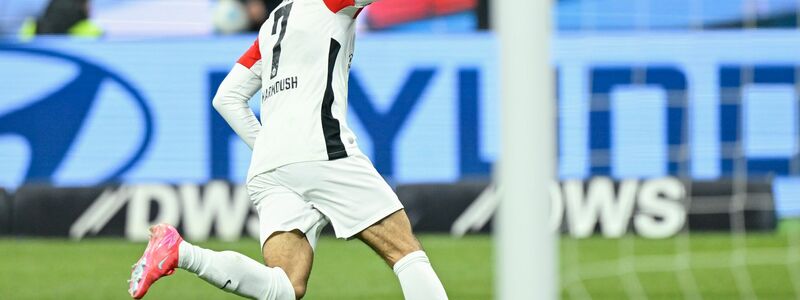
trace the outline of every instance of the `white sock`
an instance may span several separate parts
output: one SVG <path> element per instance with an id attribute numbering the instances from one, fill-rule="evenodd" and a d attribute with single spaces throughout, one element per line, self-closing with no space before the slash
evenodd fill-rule
<path id="1" fill-rule="evenodd" d="M 178 267 L 194 273 L 199 277 L 217 287 L 236 294 L 253 299 L 276 300 L 295 300 L 294 288 L 284 271 L 280 268 L 271 268 L 259 263 L 244 255 L 231 251 L 218 252 L 198 247 L 184 241 L 179 245 L 179 256 Z"/>
<path id="2" fill-rule="evenodd" d="M 424 251 L 415 251 L 403 257 L 396 263 L 393 268 L 399 279 L 404 296 L 406 300 L 444 300 L 448 299 L 444 287 L 433 269 L 427 256 Z"/>

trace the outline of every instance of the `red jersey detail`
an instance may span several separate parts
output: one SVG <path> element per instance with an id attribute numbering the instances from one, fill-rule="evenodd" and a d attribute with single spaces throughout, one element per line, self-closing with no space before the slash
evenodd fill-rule
<path id="1" fill-rule="evenodd" d="M 252 68 L 255 63 L 262 59 L 259 46 L 259 41 L 260 40 L 256 39 L 252 46 L 241 56 L 237 62 L 242 65 L 248 68 Z"/>
<path id="2" fill-rule="evenodd" d="M 353 19 L 356 19 L 363 10 L 363 8 L 359 8 L 356 12 L 353 17 Z"/>
<path id="3" fill-rule="evenodd" d="M 356 5 L 355 4 L 355 0 L 323 0 L 331 12 L 336 13 L 347 7 Z"/>

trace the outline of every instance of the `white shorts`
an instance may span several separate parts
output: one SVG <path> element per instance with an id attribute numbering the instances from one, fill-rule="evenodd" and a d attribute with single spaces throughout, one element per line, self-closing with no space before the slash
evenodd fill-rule
<path id="1" fill-rule="evenodd" d="M 375 169 L 367 157 L 361 154 L 348 157 L 331 161 L 314 161 L 289 164 L 255 176 L 247 183 L 247 189 L 257 211 L 260 225 L 260 242 L 262 247 L 267 239 L 275 232 L 301 230 L 314 248 L 320 232 L 330 221 L 338 238 L 350 238 L 389 215 L 403 208 L 396 195 Z"/>

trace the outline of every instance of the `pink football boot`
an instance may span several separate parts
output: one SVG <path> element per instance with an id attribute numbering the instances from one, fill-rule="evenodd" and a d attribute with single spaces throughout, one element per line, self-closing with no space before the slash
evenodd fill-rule
<path id="1" fill-rule="evenodd" d="M 160 224 L 150 227 L 150 239 L 142 257 L 138 261 L 132 268 L 131 277 L 129 281 L 129 293 L 135 299 L 140 299 L 145 295 L 152 284 L 161 277 L 173 274 L 178 264 L 179 246 L 183 239 L 173 226 L 165 224 Z"/>

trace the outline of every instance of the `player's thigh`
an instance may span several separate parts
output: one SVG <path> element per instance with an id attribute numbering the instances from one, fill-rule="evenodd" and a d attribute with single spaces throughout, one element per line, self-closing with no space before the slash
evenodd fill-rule
<path id="1" fill-rule="evenodd" d="M 351 156 L 346 158 L 330 161 L 313 162 L 291 165 L 284 169 L 287 180 L 291 186 L 300 192 L 310 203 L 330 220 L 337 237 L 347 239 L 351 238 L 361 231 L 403 208 L 402 204 L 389 186 L 377 172 L 367 158 L 362 156 Z"/>
<path id="2" fill-rule="evenodd" d="M 404 210 L 399 210 L 365 229 L 356 235 L 357 237 L 370 247 L 388 263 L 390 267 L 403 257 L 412 252 L 421 250 L 421 245 L 413 234 L 410 222 Z"/>
<path id="3" fill-rule="evenodd" d="M 268 238 L 279 232 L 288 232 L 296 230 L 302 233 L 313 248 L 316 244 L 320 231 L 328 222 L 324 215 L 316 209 L 301 196 L 290 189 L 280 184 L 273 177 L 271 172 L 254 177 L 246 186 L 259 218 L 259 243 L 263 247 Z"/>
<path id="4" fill-rule="evenodd" d="M 259 233 L 264 261 L 267 266 L 274 267 L 279 267 L 284 270 L 292 283 L 298 296 L 304 294 L 305 289 L 313 261 L 313 247 L 316 243 L 321 229 L 328 223 L 323 215 L 296 193 L 278 184 L 268 176 L 253 178 L 248 184 L 248 190 L 259 217 Z"/>

